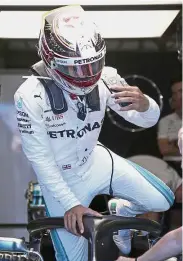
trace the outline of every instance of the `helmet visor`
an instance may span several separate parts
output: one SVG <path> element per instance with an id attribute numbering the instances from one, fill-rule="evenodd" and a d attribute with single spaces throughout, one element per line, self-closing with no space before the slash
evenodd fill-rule
<path id="1" fill-rule="evenodd" d="M 63 65 L 57 64 L 55 68 L 55 69 L 63 74 L 72 78 L 85 78 L 92 77 L 96 75 L 100 72 L 101 72 L 104 66 L 105 62 L 105 58 L 103 56 L 101 59 L 92 63 L 85 64 L 79 65 L 81 64 L 75 65 Z"/>

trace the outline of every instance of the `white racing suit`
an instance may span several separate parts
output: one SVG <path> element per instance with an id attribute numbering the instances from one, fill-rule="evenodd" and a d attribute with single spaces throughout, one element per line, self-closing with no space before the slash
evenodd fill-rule
<path id="1" fill-rule="evenodd" d="M 114 98 L 112 98 L 109 90 L 101 79 L 94 90 L 98 93 L 93 100 L 86 102 L 86 115 L 84 119 L 78 118 L 78 109 L 77 104 L 78 100 L 74 99 L 69 93 L 63 91 L 63 98 L 65 102 L 65 112 L 58 114 L 54 114 L 50 104 L 47 91 L 37 77 L 31 75 L 19 88 L 15 94 L 15 102 L 17 110 L 17 115 L 18 125 L 22 140 L 23 149 L 27 157 L 30 161 L 37 175 L 37 178 L 43 193 L 48 213 L 51 217 L 58 216 L 63 216 L 66 211 L 79 204 L 88 207 L 94 197 L 99 194 L 109 194 L 109 189 L 112 165 L 110 156 L 107 150 L 103 147 L 97 145 L 98 140 L 107 105 L 128 121 L 142 127 L 148 128 L 156 124 L 159 118 L 160 113 L 159 108 L 155 101 L 148 97 L 149 101 L 149 109 L 145 112 L 138 112 L 134 110 L 125 112 L 119 111 L 119 105 L 114 103 Z M 127 199 L 130 203 L 124 212 L 128 216 L 132 216 L 149 211 L 166 211 L 173 203 L 174 197 L 169 189 L 165 184 L 145 170 L 131 164 L 131 163 L 111 152 L 114 162 L 114 172 L 112 185 L 114 196 Z M 87 261 L 88 252 L 87 245 L 87 241 L 82 237 L 78 237 L 70 233 L 63 229 L 52 231 L 52 238 L 56 254 L 57 261 Z M 114 79 L 119 76 L 114 68 L 105 67 L 102 76 L 110 84 L 110 79 Z"/>

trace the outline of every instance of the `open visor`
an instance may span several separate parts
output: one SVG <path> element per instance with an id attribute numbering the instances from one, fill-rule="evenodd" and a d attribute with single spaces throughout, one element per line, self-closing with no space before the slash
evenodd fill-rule
<path id="1" fill-rule="evenodd" d="M 92 77 L 96 75 L 100 72 L 101 72 L 104 66 L 105 62 L 105 58 L 103 56 L 101 59 L 92 63 L 86 64 L 68 65 L 64 65 L 56 64 L 56 67 L 53 69 L 55 69 L 63 74 L 72 78 L 85 78 Z"/>

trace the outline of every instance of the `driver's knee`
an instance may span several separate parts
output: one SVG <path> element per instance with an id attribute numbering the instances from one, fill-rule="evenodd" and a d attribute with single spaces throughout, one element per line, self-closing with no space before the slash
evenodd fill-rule
<path id="1" fill-rule="evenodd" d="M 162 212 L 166 211 L 171 207 L 171 203 L 167 200 L 163 194 L 159 192 L 157 192 L 156 195 L 152 195 L 151 200 L 150 198 L 148 204 L 147 209 L 148 207 L 149 211 L 154 212 Z"/>

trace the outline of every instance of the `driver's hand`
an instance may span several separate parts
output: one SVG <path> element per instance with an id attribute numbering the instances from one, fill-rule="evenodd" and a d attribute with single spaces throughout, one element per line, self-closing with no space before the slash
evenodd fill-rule
<path id="1" fill-rule="evenodd" d="M 79 206 L 76 206 L 67 211 L 64 216 L 64 224 L 66 229 L 70 232 L 78 236 L 80 235 L 77 230 L 76 224 L 77 225 L 78 225 L 79 230 L 81 234 L 84 232 L 84 227 L 82 219 L 84 214 L 85 215 L 88 214 L 94 216 L 99 217 L 103 216 L 101 214 L 89 208 L 87 208 L 81 205 L 77 205 Z"/>
<path id="2" fill-rule="evenodd" d="M 115 98 L 115 103 L 130 103 L 128 106 L 122 107 L 121 106 L 120 110 L 123 111 L 135 110 L 139 112 L 144 112 L 148 110 L 149 108 L 149 101 L 148 99 L 141 91 L 137 86 L 131 86 L 128 85 L 124 86 L 112 86 L 110 89 L 118 92 L 112 94 L 111 97 Z"/>

